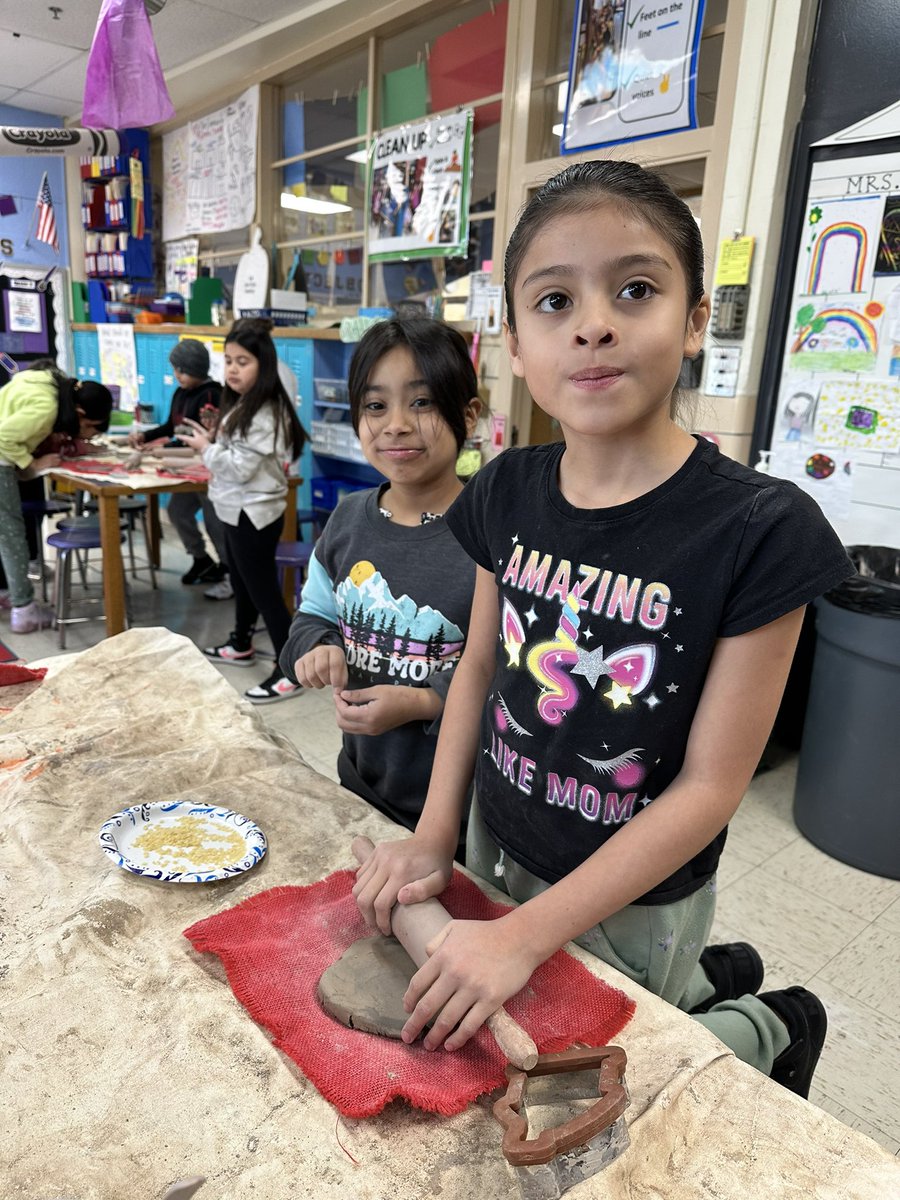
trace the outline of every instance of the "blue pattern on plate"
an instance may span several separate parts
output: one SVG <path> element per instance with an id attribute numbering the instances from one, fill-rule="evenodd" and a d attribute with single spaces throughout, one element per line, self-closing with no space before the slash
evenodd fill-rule
<path id="1" fill-rule="evenodd" d="M 118 867 L 137 875 L 166 882 L 185 883 L 213 882 L 240 874 L 253 868 L 266 854 L 267 842 L 262 830 L 249 818 L 232 810 L 211 805 L 194 804 L 187 801 L 176 801 L 139 804 L 115 814 L 104 823 L 99 832 L 99 844 Z M 210 872 L 168 872 L 144 866 L 127 857 L 120 848 L 117 831 L 122 830 L 129 835 L 142 825 L 150 826 L 156 813 L 168 815 L 177 813 L 182 808 L 184 816 L 204 816 L 213 820 L 219 820 L 239 832 L 246 844 L 246 854 L 237 861 Z"/>

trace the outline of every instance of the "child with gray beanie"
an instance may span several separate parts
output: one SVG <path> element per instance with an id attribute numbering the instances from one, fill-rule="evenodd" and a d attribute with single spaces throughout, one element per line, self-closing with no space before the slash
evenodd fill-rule
<path id="1" fill-rule="evenodd" d="M 183 585 L 212 584 L 204 594 L 211 599 L 229 599 L 233 594 L 229 581 L 224 551 L 224 535 L 220 523 L 205 493 L 175 493 L 170 498 L 167 509 L 169 518 L 185 549 L 193 559 L 192 567 L 180 578 Z M 211 410 L 218 410 L 221 398 L 221 385 L 209 378 L 209 353 L 202 341 L 183 337 L 174 346 L 168 357 L 179 385 L 173 396 L 167 420 L 155 428 L 130 434 L 129 441 L 135 447 L 163 438 L 176 438 L 176 429 L 187 418 L 204 424 Z M 208 552 L 195 516 L 200 509 L 209 536 L 218 553 L 219 563 Z"/>

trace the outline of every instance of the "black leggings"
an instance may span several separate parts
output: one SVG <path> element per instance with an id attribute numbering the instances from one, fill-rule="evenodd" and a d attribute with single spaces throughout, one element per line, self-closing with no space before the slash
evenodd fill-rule
<path id="1" fill-rule="evenodd" d="M 277 658 L 287 640 L 291 617 L 282 595 L 275 559 L 276 548 L 282 533 L 284 521 L 283 514 L 262 529 L 257 529 L 243 510 L 237 527 L 223 523 L 231 583 L 235 594 L 235 642 L 248 645 L 258 616 L 262 616 Z"/>

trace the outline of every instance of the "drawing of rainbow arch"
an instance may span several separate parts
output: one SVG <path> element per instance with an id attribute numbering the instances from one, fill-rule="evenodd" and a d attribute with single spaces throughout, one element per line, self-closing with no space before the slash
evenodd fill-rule
<path id="1" fill-rule="evenodd" d="M 826 247 L 833 237 L 850 237 L 855 241 L 856 247 L 850 291 L 858 292 L 863 290 L 864 271 L 868 246 L 868 237 L 866 229 L 857 223 L 846 221 L 827 226 L 818 237 L 812 252 L 807 289 L 808 294 L 818 294 Z"/>
<path id="2" fill-rule="evenodd" d="M 842 323 L 852 328 L 859 338 L 864 350 L 871 353 L 877 353 L 877 330 L 869 319 L 853 309 L 839 308 L 824 308 L 817 313 L 817 321 L 828 323 Z M 812 327 L 808 324 L 800 333 L 791 348 L 791 354 L 803 350 L 810 338 L 817 336 Z"/>

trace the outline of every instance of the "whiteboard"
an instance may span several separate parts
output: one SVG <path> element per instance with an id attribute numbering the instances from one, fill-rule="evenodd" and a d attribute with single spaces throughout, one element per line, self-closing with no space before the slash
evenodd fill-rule
<path id="1" fill-rule="evenodd" d="M 246 227 L 254 220 L 256 205 L 256 177 L 259 86 L 254 85 L 228 105 L 163 136 L 163 241 L 171 241 L 198 234 L 213 234 Z"/>

